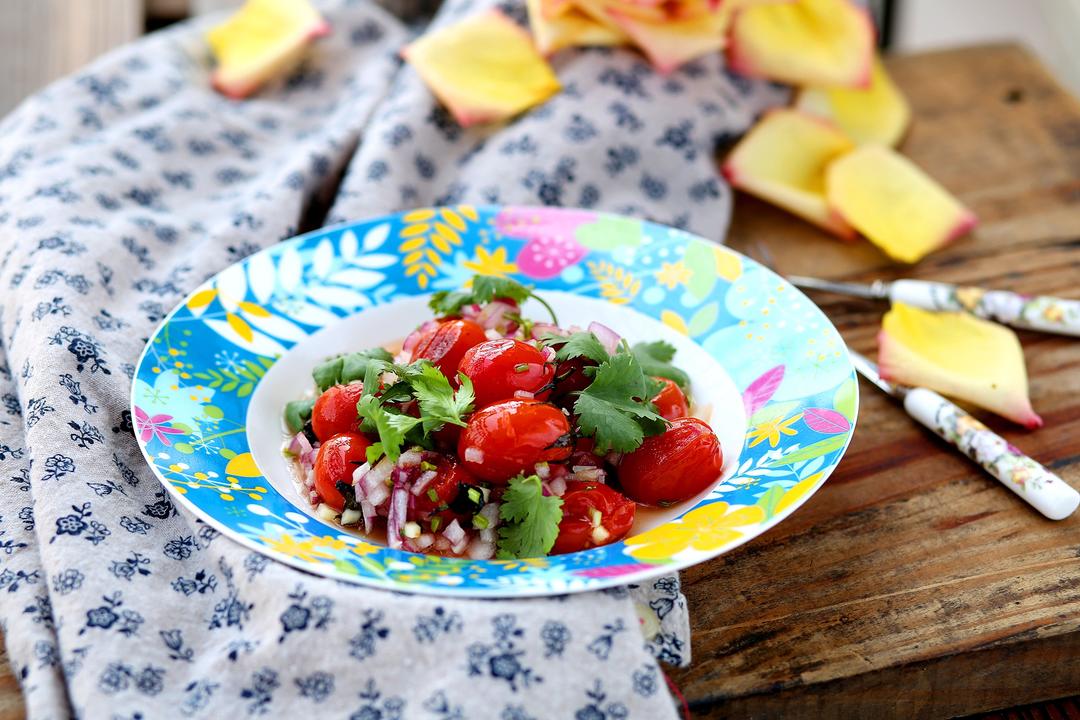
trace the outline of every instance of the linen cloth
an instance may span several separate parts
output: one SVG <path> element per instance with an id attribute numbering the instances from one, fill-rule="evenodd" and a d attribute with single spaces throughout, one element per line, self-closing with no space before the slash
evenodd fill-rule
<path id="1" fill-rule="evenodd" d="M 396 53 L 416 28 L 367 1 L 321 4 L 334 29 L 299 71 L 245 102 L 230 101 L 211 91 L 200 24 L 184 24 L 118 51 L 32 98 L 0 125 L 0 623 L 32 718 L 241 717 L 303 713 L 370 720 L 492 718 L 667 718 L 676 716 L 657 662 L 689 663 L 687 608 L 675 575 L 635 587 L 549 599 L 469 601 L 388 593 L 311 576 L 246 550 L 175 508 L 138 453 L 127 408 L 134 363 L 154 326 L 188 291 L 229 264 L 319 221 L 317 208 L 331 203 L 330 222 L 444 201 L 578 205 L 636 214 L 722 238 L 728 223 L 730 194 L 712 166 L 715 141 L 741 132 L 761 109 L 782 99 L 781 90 L 729 77 L 716 57 L 701 60 L 666 78 L 656 75 L 633 51 L 569 51 L 554 60 L 565 90 L 506 127 L 464 130 L 455 125 Z M 437 25 L 478 10 L 480 3 L 451 2 L 433 20 Z M 647 617 L 648 643 L 642 638 L 638 610 Z M 502 7 L 520 18 L 520 5 Z"/>

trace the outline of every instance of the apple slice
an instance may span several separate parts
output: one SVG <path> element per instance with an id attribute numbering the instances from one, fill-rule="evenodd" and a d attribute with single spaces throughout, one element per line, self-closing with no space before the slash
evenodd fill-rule
<path id="1" fill-rule="evenodd" d="M 307 47 L 313 40 L 330 32 L 330 27 L 307 0 L 248 0 L 243 7 L 224 22 L 207 32 L 206 39 L 218 64 L 211 76 L 212 86 L 226 96 L 237 99 L 251 95 L 269 80 L 288 73 L 300 62 Z"/>
<path id="2" fill-rule="evenodd" d="M 976 217 L 941 186 L 906 158 L 887 147 L 867 144 L 838 159 L 829 166 L 826 173 L 826 194 L 829 207 L 892 258 L 901 262 L 913 263 L 972 229 L 977 223 Z"/>
<path id="3" fill-rule="evenodd" d="M 932 312 L 897 302 L 885 316 L 878 338 L 880 373 L 885 379 L 905 385 L 928 388 L 977 405 L 1030 428 L 1040 427 L 1043 421 L 1033 410 L 1029 400 L 1027 375 L 1022 350 L 1015 333 L 1007 327 L 980 319 L 965 313 Z"/>
<path id="4" fill-rule="evenodd" d="M 911 112 L 907 101 L 888 75 L 879 57 L 875 57 L 872 64 L 871 81 L 869 89 L 835 88 L 802 88 L 794 105 L 798 109 L 830 120 L 859 144 L 876 143 L 895 146 L 900 142 L 910 122 Z"/>
<path id="5" fill-rule="evenodd" d="M 425 34 L 404 48 L 400 53 L 418 73 L 430 89 L 445 105 L 462 126 L 505 120 L 547 99 L 562 88 L 550 67 L 534 46 L 531 36 L 503 13 L 494 9 Z"/>
<path id="6" fill-rule="evenodd" d="M 588 15 L 575 8 L 571 8 L 554 17 L 546 16 L 543 10 L 543 0 L 526 0 L 530 24 L 538 50 L 546 56 L 566 47 L 589 46 L 608 46 L 625 44 L 628 40 L 627 36 L 615 26 L 600 23 Z"/>
<path id="7" fill-rule="evenodd" d="M 670 73 L 686 62 L 723 48 L 729 14 L 713 11 L 704 16 L 687 19 L 670 19 L 659 22 L 648 21 L 609 7 L 608 13 L 617 26 L 644 52 L 656 70 L 662 74 Z"/>
<path id="8" fill-rule="evenodd" d="M 780 109 L 767 113 L 737 145 L 722 166 L 722 171 L 734 187 L 748 192 L 804 218 L 843 239 L 855 240 L 855 231 L 828 208 L 825 193 L 825 171 L 830 162 L 852 149 L 854 145 L 845 135 L 826 121 L 794 110 Z"/>
<path id="9" fill-rule="evenodd" d="M 728 47 L 728 62 L 732 70 L 751 77 L 762 77 L 790 84 L 818 86 L 867 87 L 870 82 L 875 33 L 872 21 L 867 11 L 850 0 L 798 0 L 790 3 L 753 3 L 739 8 L 735 15 Z"/>

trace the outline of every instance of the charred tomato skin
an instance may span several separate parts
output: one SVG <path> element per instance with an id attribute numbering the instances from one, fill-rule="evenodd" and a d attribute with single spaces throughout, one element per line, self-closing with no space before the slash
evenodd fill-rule
<path id="1" fill-rule="evenodd" d="M 559 533 L 550 553 L 557 554 L 575 552 L 616 542 L 624 538 L 633 525 L 636 511 L 636 503 L 614 489 L 602 483 L 581 481 L 569 481 L 562 497 L 563 503 L 562 507 L 563 515 L 559 525 Z"/>
<path id="2" fill-rule="evenodd" d="M 624 456 L 618 466 L 618 481 L 625 494 L 636 502 L 653 506 L 667 506 L 693 496 L 715 483 L 721 473 L 723 458 L 719 440 L 708 424 L 696 418 L 678 418 L 672 422 L 664 433 L 646 438 L 640 447 Z"/>
<path id="3" fill-rule="evenodd" d="M 351 485 L 354 470 L 366 462 L 366 449 L 372 444 L 370 439 L 360 433 L 349 432 L 336 435 L 321 444 L 316 455 L 314 468 L 315 482 L 315 489 L 321 501 L 340 512 L 344 509 L 345 499 L 337 487 L 337 482 L 344 482 Z"/>
<path id="4" fill-rule="evenodd" d="M 515 393 L 520 391 L 533 394 L 535 399 L 544 400 L 550 392 L 550 386 L 554 373 L 553 365 L 545 361 L 543 354 L 535 346 L 510 338 L 483 341 L 465 351 L 457 370 L 469 377 L 473 384 L 476 407 L 481 408 L 496 402 L 516 398 Z"/>
<path id="5" fill-rule="evenodd" d="M 458 444 L 458 458 L 466 469 L 478 478 L 497 484 L 503 484 L 520 473 L 531 473 L 537 463 L 562 461 L 574 451 L 569 421 L 560 409 L 548 403 L 532 400 L 509 400 L 490 405 L 474 413 L 461 434 Z"/>

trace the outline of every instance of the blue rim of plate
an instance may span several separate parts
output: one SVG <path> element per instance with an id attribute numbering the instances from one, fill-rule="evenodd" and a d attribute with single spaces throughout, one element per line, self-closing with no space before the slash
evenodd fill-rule
<path id="1" fill-rule="evenodd" d="M 132 416 L 143 455 L 174 500 L 233 540 L 285 563 L 316 574 L 396 591 L 475 597 L 518 597 L 568 593 L 636 582 L 713 558 L 763 533 L 803 504 L 825 481 L 841 459 L 853 434 L 858 408 L 858 383 L 845 344 L 823 313 L 795 287 L 754 260 L 681 230 L 622 216 L 572 209 L 459 205 L 415 210 L 325 228 L 285 241 L 236 263 L 201 285 L 165 318 L 148 342 L 137 364 L 132 390 Z M 404 298 L 459 287 L 475 273 L 503 274 L 537 286 L 604 299 L 647 315 L 690 337 L 723 366 L 741 391 L 748 423 L 735 473 L 675 520 L 615 544 L 568 555 L 512 561 L 478 561 L 415 554 L 372 544 L 335 526 L 299 512 L 262 475 L 251 455 L 244 424 L 252 392 L 270 367 L 299 341 L 343 317 Z"/>

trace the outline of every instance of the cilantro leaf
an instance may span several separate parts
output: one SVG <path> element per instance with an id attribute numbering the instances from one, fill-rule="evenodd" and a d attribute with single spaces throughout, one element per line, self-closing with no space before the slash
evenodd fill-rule
<path id="1" fill-rule="evenodd" d="M 364 394 L 357 404 L 357 412 L 364 421 L 363 429 L 376 432 L 380 440 L 368 447 L 366 453 L 367 462 L 374 464 L 384 453 L 391 462 L 396 462 L 400 455 L 402 447 L 405 443 L 407 433 L 420 423 L 420 419 L 389 410 L 382 405 L 376 396 Z"/>
<path id="2" fill-rule="evenodd" d="M 638 447 L 646 434 L 658 434 L 666 427 L 666 423 L 649 400 L 656 393 L 656 383 L 646 376 L 632 354 L 622 351 L 598 366 L 591 384 L 580 393 L 574 407 L 580 430 L 586 435 L 594 437 L 598 454 L 609 451 L 630 452 Z"/>
<path id="3" fill-rule="evenodd" d="M 500 517 L 504 523 L 499 529 L 498 556 L 503 559 L 540 557 L 548 554 L 555 542 L 562 517 L 562 499 L 555 496 L 544 496 L 540 478 L 535 475 L 527 476 L 521 475 L 510 480 L 499 508 Z"/>
<path id="4" fill-rule="evenodd" d="M 304 426 L 312 414 L 314 399 L 308 399 L 291 401 L 286 404 L 284 414 L 285 423 L 291 433 L 295 434 L 303 430 Z"/>
<path id="5" fill-rule="evenodd" d="M 548 310 L 554 323 L 558 324 L 555 313 L 548 303 L 534 293 L 532 288 L 510 278 L 481 275 L 474 275 L 470 290 L 450 291 L 440 291 L 432 294 L 428 306 L 439 316 L 457 315 L 465 305 L 475 304 L 482 305 L 488 303 L 497 298 L 506 298 L 520 304 L 530 297 L 534 298 Z"/>
<path id="6" fill-rule="evenodd" d="M 473 278 L 471 289 L 451 292 L 441 291 L 434 293 L 429 301 L 429 306 L 438 315 L 456 315 L 465 305 L 476 304 L 481 305 L 490 302 L 496 298 L 509 298 L 520 304 L 532 294 L 531 288 L 511 279 L 476 274 Z"/>
<path id="7" fill-rule="evenodd" d="M 413 395 L 417 399 L 425 433 L 433 432 L 448 423 L 464 427 L 466 423 L 462 417 L 472 411 L 475 397 L 471 380 L 463 374 L 459 374 L 460 386 L 455 392 L 448 379 L 442 372 L 428 361 L 421 361 L 410 365 L 396 368 L 403 379 L 411 385 Z"/>
<path id="8" fill-rule="evenodd" d="M 599 364 L 608 360 L 611 357 L 594 333 L 582 331 L 574 333 L 568 336 L 564 336 L 553 333 L 546 333 L 542 338 L 542 343 L 553 348 L 557 347 L 556 354 L 556 360 L 563 361 L 579 357 L 585 357 Z"/>
<path id="9" fill-rule="evenodd" d="M 667 378 L 675 382 L 684 392 L 688 391 L 690 382 L 689 376 L 682 370 L 670 364 L 676 352 L 675 347 L 663 340 L 651 342 L 643 342 L 635 344 L 630 351 L 647 375 Z"/>
<path id="10" fill-rule="evenodd" d="M 319 391 L 323 392 L 334 385 L 347 383 L 363 378 L 368 365 L 373 362 L 384 364 L 392 361 L 392 355 L 384 349 L 376 347 L 368 350 L 338 356 L 327 360 L 315 367 L 312 374 Z"/>

